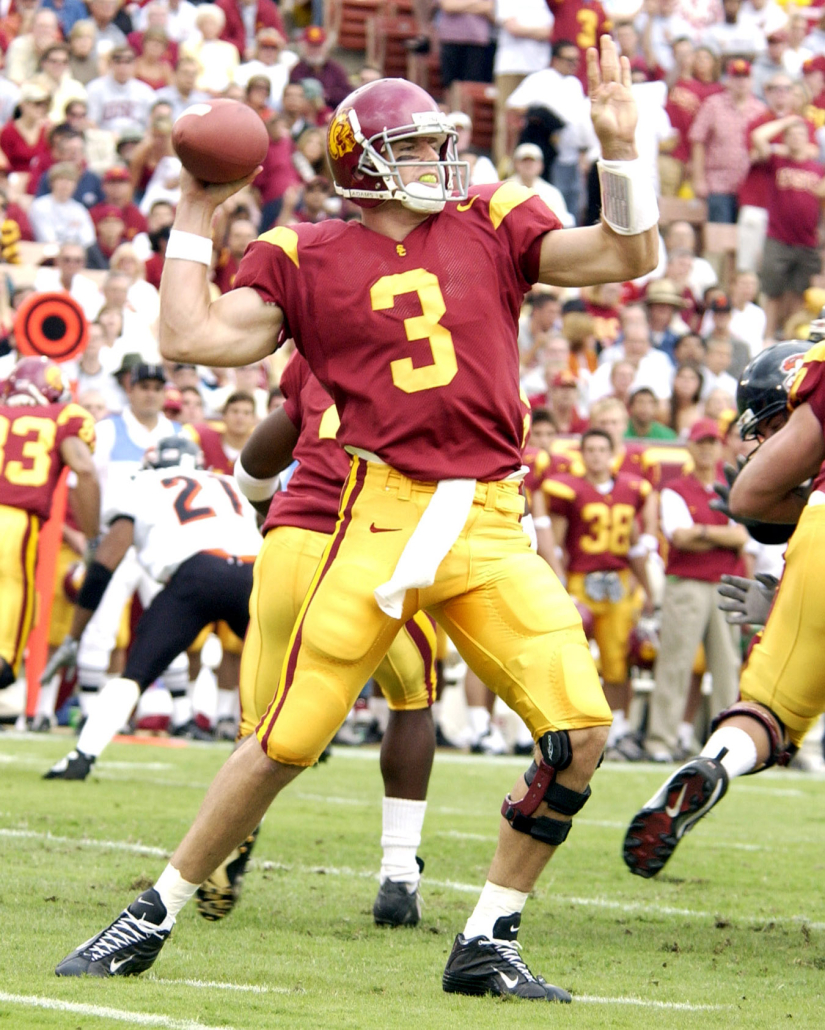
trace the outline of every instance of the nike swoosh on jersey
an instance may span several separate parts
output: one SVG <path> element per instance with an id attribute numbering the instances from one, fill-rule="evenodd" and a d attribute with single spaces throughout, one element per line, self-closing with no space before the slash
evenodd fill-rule
<path id="1" fill-rule="evenodd" d="M 371 533 L 377 533 L 396 532 L 400 531 L 400 527 L 395 528 L 391 528 L 377 527 L 374 522 L 370 525 L 369 529 Z"/>
<path id="2" fill-rule="evenodd" d="M 502 972 L 497 969 L 495 971 L 500 975 L 506 987 L 511 990 L 517 985 L 518 981 L 518 976 L 512 978 L 512 979 Z"/>
<path id="3" fill-rule="evenodd" d="M 675 818 L 680 812 L 682 803 L 686 794 L 687 784 L 684 784 L 674 806 L 665 805 L 665 813 L 671 818 Z"/>
<path id="4" fill-rule="evenodd" d="M 472 206 L 474 202 L 478 199 L 478 195 L 473 195 L 466 204 L 458 203 L 456 207 L 457 211 L 462 212 L 469 210 Z"/>

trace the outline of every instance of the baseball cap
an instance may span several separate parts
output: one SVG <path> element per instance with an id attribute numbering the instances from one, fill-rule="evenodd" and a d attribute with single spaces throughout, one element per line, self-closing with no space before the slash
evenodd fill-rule
<path id="1" fill-rule="evenodd" d="M 118 206 L 111 204 L 106 205 L 101 205 L 99 209 L 95 212 L 95 222 L 99 223 L 105 219 L 114 218 L 125 221 L 122 210 Z"/>
<path id="2" fill-rule="evenodd" d="M 716 419 L 706 418 L 700 418 L 691 428 L 689 434 L 689 440 L 692 442 L 698 442 L 709 439 L 722 440 L 723 438 Z"/>
<path id="3" fill-rule="evenodd" d="M 715 313 L 722 313 L 729 312 L 733 309 L 730 300 L 726 294 L 716 294 L 710 301 L 707 309 Z"/>
<path id="4" fill-rule="evenodd" d="M 21 86 L 19 98 L 20 102 L 31 102 L 36 103 L 49 101 L 51 97 L 50 93 L 41 85 L 35 82 L 27 82 Z"/>
<path id="5" fill-rule="evenodd" d="M 131 180 L 131 177 L 128 169 L 122 166 L 115 166 L 110 168 L 104 173 L 103 182 L 127 182 Z"/>
<path id="6" fill-rule="evenodd" d="M 575 376 L 569 370 L 561 370 L 554 374 L 551 381 L 551 387 L 558 388 L 578 388 L 578 382 Z"/>
<path id="7" fill-rule="evenodd" d="M 521 143 L 515 149 L 513 155 L 514 160 L 532 159 L 537 160 L 543 160 L 543 153 L 541 149 L 538 145 L 531 143 Z"/>
<path id="8" fill-rule="evenodd" d="M 171 384 L 166 384 L 164 392 L 163 408 L 165 412 L 180 412 L 182 409 L 182 396 L 178 388 Z"/>
<path id="9" fill-rule="evenodd" d="M 680 308 L 684 308 L 686 304 L 685 300 L 679 293 L 672 280 L 665 278 L 649 282 L 644 297 L 644 303 L 649 304 L 665 304 Z"/>
<path id="10" fill-rule="evenodd" d="M 748 77 L 751 73 L 751 66 L 750 62 L 742 58 L 736 58 L 728 62 L 726 69 L 726 75 L 733 77 Z"/>
<path id="11" fill-rule="evenodd" d="M 312 25 L 305 28 L 300 37 L 303 43 L 313 46 L 321 46 L 327 41 L 327 35 L 324 29 L 319 26 Z"/>
<path id="12" fill-rule="evenodd" d="M 258 32 L 256 36 L 257 43 L 260 45 L 267 45 L 280 46 L 285 42 L 280 33 L 274 27 L 263 27 Z"/>
<path id="13" fill-rule="evenodd" d="M 124 354 L 121 360 L 121 366 L 112 373 L 116 378 L 126 373 L 130 373 L 141 363 L 142 359 L 140 354 L 136 352 L 130 352 Z"/>
<path id="14" fill-rule="evenodd" d="M 141 361 L 131 369 L 130 381 L 133 384 L 146 381 L 158 381 L 162 383 L 166 383 L 166 377 L 163 369 L 160 364 L 149 363 Z"/>

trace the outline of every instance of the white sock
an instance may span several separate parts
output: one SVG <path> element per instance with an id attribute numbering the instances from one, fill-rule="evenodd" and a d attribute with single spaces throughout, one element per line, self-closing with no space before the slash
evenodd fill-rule
<path id="1" fill-rule="evenodd" d="M 489 711 L 483 706 L 472 706 L 467 709 L 467 715 L 472 735 L 472 742 L 476 743 L 489 732 L 491 719 Z"/>
<path id="2" fill-rule="evenodd" d="M 727 752 L 720 761 L 727 772 L 729 777 L 733 778 L 749 772 L 754 769 L 757 763 L 757 750 L 756 745 L 748 733 L 739 727 L 723 725 L 713 733 L 704 746 L 701 752 L 702 756 L 716 758 L 722 748 L 727 748 Z"/>
<path id="3" fill-rule="evenodd" d="M 693 746 L 694 732 L 694 728 L 692 723 L 682 721 L 677 728 L 677 739 L 680 745 L 685 749 L 689 749 Z"/>
<path id="4" fill-rule="evenodd" d="M 488 880 L 485 884 L 475 908 L 467 922 L 464 931 L 464 938 L 483 937 L 493 939 L 494 925 L 499 918 L 522 913 L 529 894 L 494 884 Z"/>
<path id="5" fill-rule="evenodd" d="M 55 704 L 60 685 L 61 679 L 59 675 L 54 675 L 47 683 L 41 684 L 36 711 L 36 716 L 45 716 L 53 719 L 55 713 Z"/>
<path id="6" fill-rule="evenodd" d="M 91 756 L 98 757 L 128 719 L 140 696 L 138 684 L 133 680 L 122 678 L 116 678 L 109 681 L 96 698 L 96 704 L 85 724 L 77 742 L 77 750 Z"/>
<path id="7" fill-rule="evenodd" d="M 408 884 L 412 892 L 419 884 L 420 874 L 416 859 L 416 853 L 421 841 L 421 835 L 427 802 L 393 797 L 383 797 L 381 846 L 383 850 L 380 874 L 380 883 L 390 880 Z"/>
<path id="8" fill-rule="evenodd" d="M 389 708 L 387 700 L 383 697 L 373 697 L 368 698 L 368 709 L 376 722 L 379 730 L 382 734 L 386 732 L 389 719 Z"/>
<path id="9" fill-rule="evenodd" d="M 628 733 L 630 728 L 629 722 L 623 710 L 621 709 L 612 711 L 613 721 L 609 730 L 606 747 L 610 747 L 614 746 L 616 742 Z"/>
<path id="10" fill-rule="evenodd" d="M 238 709 L 238 692 L 235 688 L 231 690 L 219 690 L 217 694 L 217 700 L 216 711 L 217 721 L 226 720 L 237 720 L 239 714 Z"/>
<path id="11" fill-rule="evenodd" d="M 188 695 L 185 694 L 172 697 L 172 713 L 171 722 L 174 727 L 185 725 L 193 718 L 193 711 L 191 698 Z"/>
<path id="12" fill-rule="evenodd" d="M 155 884 L 155 889 L 158 893 L 167 911 L 167 915 L 173 922 L 177 915 L 198 889 L 199 884 L 193 884 L 183 879 L 179 872 L 172 865 L 168 864 Z"/>
<path id="13" fill-rule="evenodd" d="M 535 743 L 534 742 L 532 734 L 524 721 L 520 717 L 517 721 L 515 740 L 515 743 L 520 746 L 524 746 Z"/>

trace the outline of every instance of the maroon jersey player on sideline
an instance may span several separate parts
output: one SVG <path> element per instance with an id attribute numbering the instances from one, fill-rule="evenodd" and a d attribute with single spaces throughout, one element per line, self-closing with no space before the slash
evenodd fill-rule
<path id="1" fill-rule="evenodd" d="M 554 537 L 566 549 L 567 591 L 591 612 L 594 618 L 594 635 L 599 647 L 604 691 L 614 717 L 607 743 L 607 758 L 640 760 L 645 754 L 632 736 L 628 716 L 631 697 L 627 666 L 628 644 L 637 609 L 630 575 L 631 569 L 649 597 L 645 563 L 648 552 L 644 544 L 639 545 L 640 535 L 637 518 L 652 490 L 647 480 L 612 471 L 613 443 L 606 430 L 590 429 L 583 434 L 581 444 L 585 472 L 582 478 L 571 475 L 555 477 L 545 482 L 544 489 L 550 508 Z"/>
<path id="2" fill-rule="evenodd" d="M 74 497 L 77 521 L 88 540 L 98 536 L 100 500 L 99 487 L 91 456 L 95 438 L 93 417 L 84 409 L 67 399 L 69 395 L 58 365 L 44 357 L 29 357 L 19 361 L 0 391 L 0 438 L 3 444 L 0 454 L 0 581 L 3 599 L 0 608 L 0 688 L 14 683 L 35 616 L 35 572 L 40 525 L 49 518 L 54 491 L 64 465 L 70 467 L 78 477 Z"/>
<path id="3" fill-rule="evenodd" d="M 354 454 L 335 530 L 302 608 L 267 715 L 217 775 L 196 821 L 157 882 L 110 925 L 58 964 L 57 975 L 135 973 L 151 966 L 186 901 L 226 855 L 253 830 L 276 795 L 322 752 L 403 623 L 422 607 L 436 617 L 472 667 L 527 723 L 536 742 L 535 761 L 504 801 L 497 852 L 475 910 L 455 942 L 442 981 L 445 991 L 567 1001 L 571 995 L 532 974 L 515 946 L 522 910 L 533 886 L 589 795 L 588 784 L 602 752 L 610 717 L 575 606 L 522 531 L 521 460 L 523 421 L 519 395 L 517 325 L 522 298 L 535 282 L 567 286 L 632 279 L 655 267 L 657 247 L 655 196 L 633 144 L 636 116 L 627 62 L 607 37 L 587 56 L 593 123 L 605 156 L 599 164 L 606 210 L 599 225 L 564 230 L 539 198 L 511 182 L 465 190 L 466 169 L 454 154 L 455 131 L 426 92 L 403 80 L 380 80 L 363 86 L 342 103 L 329 124 L 328 153 L 337 191 L 363 206 L 363 224 L 327 222 L 274 229 L 248 247 L 233 291 L 210 303 L 207 279 L 212 213 L 242 183 L 208 187 L 181 173 L 181 197 L 166 256 L 162 289 L 161 349 L 170 360 L 239 365 L 262 359 L 284 335 L 291 337 L 340 410 L 338 440 Z"/>
<path id="4" fill-rule="evenodd" d="M 256 566 L 250 629 L 244 649 L 241 679 L 241 738 L 252 734 L 272 699 L 271 670 L 281 668 L 303 599 L 337 523 L 341 491 L 349 472 L 350 458 L 336 441 L 339 417 L 330 397 L 299 354 L 292 355 L 279 381 L 286 403 L 263 422 L 244 449 L 235 472 L 242 490 L 266 516 L 262 529 L 266 558 Z M 430 616 L 420 611 L 402 628 L 374 675 L 391 709 L 381 748 L 381 768 L 384 784 L 381 884 L 372 912 L 378 925 L 414 925 L 420 919 L 421 905 L 418 890 L 421 868 L 415 852 L 420 841 L 436 737 L 430 707 L 435 698 L 435 626 Z M 244 871 L 231 855 L 198 891 L 198 910 L 209 918 L 227 913 L 239 891 L 232 885 Z M 274 493 L 276 476 L 294 460 L 298 463 L 286 489 Z M 244 866 L 255 837 L 240 857 Z M 277 569 L 275 579 L 264 573 Z"/>

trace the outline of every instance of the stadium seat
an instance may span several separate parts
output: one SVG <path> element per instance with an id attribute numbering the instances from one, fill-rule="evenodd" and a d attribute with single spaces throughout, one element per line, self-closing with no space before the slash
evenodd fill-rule
<path id="1" fill-rule="evenodd" d="M 376 15 L 366 19 L 366 54 L 367 62 L 379 68 L 385 77 L 406 77 L 408 66 L 408 51 L 404 44 L 418 35 L 416 20 L 410 16 L 386 15 Z"/>
<path id="2" fill-rule="evenodd" d="M 387 5 L 386 0 L 331 0 L 327 8 L 326 23 L 328 32 L 335 37 L 337 46 L 343 50 L 365 51 L 367 47 L 366 38 L 366 24 L 368 19 L 384 12 Z"/>
<path id="3" fill-rule="evenodd" d="M 686 221 L 695 226 L 703 226 L 707 221 L 707 203 L 699 199 L 685 199 L 677 197 L 659 197 L 660 225 L 665 227 L 676 221 Z"/>
<path id="4" fill-rule="evenodd" d="M 462 81 L 454 81 L 450 88 L 450 106 L 452 110 L 460 110 L 466 112 L 472 120 L 472 145 L 487 153 L 492 149 L 495 127 L 495 102 L 497 93 L 495 86 L 485 83 Z"/>
<path id="5" fill-rule="evenodd" d="M 704 255 L 715 267 L 721 283 L 725 289 L 730 289 L 736 269 L 737 231 L 737 225 L 720 223 L 707 222 L 703 228 Z"/>

